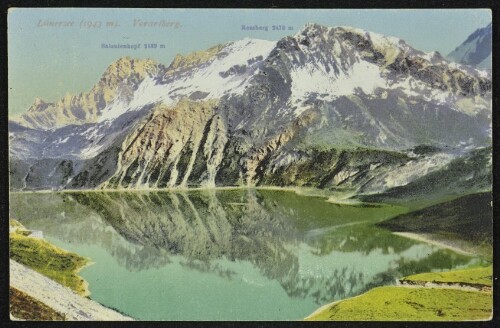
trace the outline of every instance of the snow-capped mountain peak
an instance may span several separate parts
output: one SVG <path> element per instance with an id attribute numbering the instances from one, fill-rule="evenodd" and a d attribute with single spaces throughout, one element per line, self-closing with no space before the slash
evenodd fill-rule
<path id="1" fill-rule="evenodd" d="M 215 46 L 205 50 L 175 57 L 169 67 L 146 60 L 119 59 L 108 68 L 91 92 L 74 96 L 68 95 L 55 104 L 36 100 L 33 109 L 23 116 L 24 121 L 9 126 L 10 156 L 27 164 L 16 173 L 22 186 L 45 186 L 94 187 L 103 183 L 108 187 L 141 186 L 165 187 L 186 186 L 190 183 L 214 186 L 219 182 L 237 184 L 275 179 L 283 166 L 315 162 L 314 153 L 320 149 L 368 148 L 399 152 L 423 144 L 460 148 L 487 145 L 491 137 L 491 81 L 488 74 L 472 67 L 449 63 L 438 52 L 426 53 L 415 49 L 400 39 L 349 27 L 327 27 L 309 23 L 299 33 L 273 41 L 245 39 Z M 357 171 L 353 169 L 333 179 L 339 183 Z M 367 167 L 379 167 L 377 154 Z M 331 181 L 327 174 L 321 181 Z M 393 163 L 397 167 L 402 156 Z"/>
<path id="2" fill-rule="evenodd" d="M 99 121 L 113 119 L 127 111 L 141 109 L 144 105 L 160 102 L 167 104 L 172 104 L 183 98 L 189 98 L 193 100 L 210 99 L 217 99 L 227 94 L 237 95 L 243 92 L 248 81 L 255 73 L 263 59 L 267 57 L 277 42 L 255 39 L 244 39 L 228 43 L 224 45 L 211 48 L 213 50 L 198 52 L 187 56 L 186 60 L 174 59 L 174 63 L 163 73 L 155 77 L 148 77 L 143 80 L 136 90 L 132 99 L 127 103 L 117 101 L 105 109 Z"/>
<path id="3" fill-rule="evenodd" d="M 451 60 L 462 64 L 473 65 L 485 69 L 491 69 L 492 61 L 491 62 L 492 50 L 492 25 L 490 22 L 486 27 L 478 29 L 474 32 L 459 46 L 447 56 Z"/>
<path id="4" fill-rule="evenodd" d="M 277 49 L 288 57 L 291 63 L 289 66 L 292 92 L 291 105 L 297 105 L 298 109 L 294 111 L 295 115 L 299 114 L 308 107 L 304 104 L 312 99 L 331 100 L 343 96 L 359 94 L 369 95 L 386 90 L 398 90 L 418 99 L 440 103 L 455 102 L 464 96 L 488 93 L 491 87 L 487 72 L 446 61 L 438 52 L 426 53 L 411 47 L 404 40 L 350 27 L 327 27 L 316 24 L 307 24 L 304 28 L 293 36 L 280 40 L 277 45 Z M 476 110 L 481 110 L 486 107 L 479 103 Z M 456 110 L 462 110 L 459 105 Z"/>

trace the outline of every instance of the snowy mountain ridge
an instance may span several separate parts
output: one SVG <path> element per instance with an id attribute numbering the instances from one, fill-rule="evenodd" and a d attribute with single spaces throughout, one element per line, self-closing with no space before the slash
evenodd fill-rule
<path id="1" fill-rule="evenodd" d="M 491 75 L 488 71 L 449 62 L 436 52 L 425 53 L 415 49 L 400 39 L 348 27 L 327 27 L 309 23 L 296 34 L 276 41 L 245 39 L 220 45 L 183 56 L 178 54 L 168 67 L 149 60 L 122 58 L 111 64 L 94 88 L 89 93 L 66 97 L 55 103 L 47 103 L 38 99 L 19 120 L 9 122 L 10 155 L 17 188 L 85 188 L 170 187 L 198 185 L 271 184 L 307 184 L 326 186 L 351 184 L 357 188 L 385 188 L 410 181 L 435 170 L 474 148 L 491 144 Z M 334 165 L 328 159 L 340 165 L 333 176 L 322 168 L 301 168 L 310 172 L 312 181 L 302 181 L 300 176 L 293 177 L 302 165 L 323 161 L 326 168 Z M 445 152 L 416 158 L 408 152 L 419 145 L 428 145 Z M 362 157 L 363 149 L 377 149 Z M 397 178 L 389 172 L 401 172 Z M 388 163 L 379 161 L 382 155 Z"/>
<path id="2" fill-rule="evenodd" d="M 37 98 L 28 112 L 18 122 L 29 127 L 51 129 L 70 124 L 77 124 L 102 121 L 115 118 L 129 110 L 136 110 L 142 106 L 158 101 L 171 104 L 183 97 L 198 99 L 219 98 L 229 94 L 237 95 L 242 93 L 252 76 L 259 73 L 258 68 L 276 46 L 276 42 L 253 39 L 244 39 L 223 45 L 207 62 L 184 70 L 181 68 L 161 70 L 161 65 L 148 60 L 143 66 L 150 66 L 146 73 L 140 71 L 140 78 L 125 75 L 122 80 L 116 78 L 109 90 L 105 90 L 103 98 L 108 98 L 106 102 L 100 100 L 93 108 L 69 95 L 65 97 L 55 105 Z M 392 80 L 388 78 L 388 67 L 399 57 L 416 58 L 424 61 L 427 65 L 442 66 L 446 65 L 449 69 L 459 71 L 465 74 L 487 79 L 491 78 L 489 72 L 449 62 L 437 53 L 425 53 L 411 47 L 403 40 L 349 27 L 337 27 L 329 28 L 314 24 L 307 24 L 304 29 L 295 35 L 300 51 L 309 57 L 307 65 L 292 68 L 293 97 L 291 105 L 296 101 L 307 98 L 310 94 L 326 95 L 331 98 L 354 93 L 354 88 L 359 88 L 366 94 L 373 93 L 377 88 L 388 89 L 401 89 L 409 93 L 424 95 L 429 99 L 444 102 L 454 94 L 436 92 L 417 79 L 411 78 Z M 368 61 L 362 57 L 364 49 L 355 49 L 343 46 L 345 38 L 350 33 L 366 43 L 372 43 L 374 50 L 384 58 L 382 63 Z M 53 121 L 37 121 L 35 117 L 50 111 L 55 107 L 58 113 Z M 115 66 L 128 66 L 129 71 L 133 71 L 134 59 L 122 58 L 110 66 L 109 71 Z M 87 98 L 98 98 L 99 89 L 97 84 Z M 68 111 L 68 106 L 74 113 L 75 119 L 64 113 Z M 324 44 L 331 44 L 333 49 L 324 49 Z M 106 72 L 100 80 L 110 80 Z M 81 120 L 82 116 L 93 118 L 89 120 Z"/>
<path id="3" fill-rule="evenodd" d="M 481 68 L 491 70 L 492 66 L 492 25 L 490 22 L 486 27 L 478 29 L 474 32 L 460 45 L 447 56 L 451 60 L 455 61 L 462 64 L 471 65 Z"/>

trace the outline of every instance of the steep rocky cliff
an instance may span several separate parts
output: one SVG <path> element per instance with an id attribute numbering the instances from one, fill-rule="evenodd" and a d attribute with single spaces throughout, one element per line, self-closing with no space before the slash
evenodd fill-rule
<path id="1" fill-rule="evenodd" d="M 102 185 L 107 188 L 140 187 L 164 188 L 169 187 L 187 187 L 189 180 L 192 184 L 214 187 L 216 171 L 222 160 L 224 148 L 228 138 L 226 125 L 220 115 L 216 113 L 217 106 L 216 101 L 198 102 L 183 100 L 173 107 L 168 107 L 163 104 L 157 105 L 141 126 L 127 137 L 121 147 L 115 174 L 109 181 Z"/>

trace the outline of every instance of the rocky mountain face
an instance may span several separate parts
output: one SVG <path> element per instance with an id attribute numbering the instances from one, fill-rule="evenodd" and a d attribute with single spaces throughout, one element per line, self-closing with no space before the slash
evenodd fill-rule
<path id="1" fill-rule="evenodd" d="M 459 46 L 447 56 L 451 60 L 462 64 L 473 65 L 487 69 L 492 69 L 492 23 L 483 28 L 478 29 L 473 33 Z"/>
<path id="2" fill-rule="evenodd" d="M 199 102 L 193 102 L 182 100 L 174 107 L 169 108 L 162 104 L 155 107 L 140 128 L 131 133 L 123 143 L 123 151 L 119 153 L 117 170 L 112 178 L 102 186 L 107 187 L 122 187 L 133 186 L 140 187 L 144 186 L 156 188 L 175 187 L 187 187 L 188 178 L 198 184 L 214 188 L 216 172 L 222 161 L 224 149 L 228 139 L 227 127 L 217 112 L 217 106 L 215 101 Z"/>
<path id="3" fill-rule="evenodd" d="M 443 168 L 452 161 L 478 148 L 491 145 L 491 77 L 489 72 L 449 62 L 437 53 L 422 53 L 401 40 L 347 27 L 330 28 L 314 24 L 309 24 L 298 33 L 275 42 L 247 39 L 216 46 L 205 51 L 176 57 L 168 67 L 145 60 L 121 59 L 110 66 L 97 85 L 88 93 L 46 106 L 37 102 L 17 122 L 9 121 L 11 189 L 150 188 L 180 188 L 198 186 L 256 185 L 301 186 L 348 190 L 357 193 L 373 193 L 404 185 Z"/>
<path id="4" fill-rule="evenodd" d="M 111 64 L 104 73 L 99 81 L 89 92 L 76 95 L 72 95 L 68 94 L 57 102 L 46 102 L 39 98 L 37 98 L 27 111 L 16 121 L 26 127 L 45 130 L 50 129 L 55 129 L 70 125 L 80 125 L 88 123 L 96 123 L 101 116 L 103 111 L 110 102 L 128 102 L 141 82 L 147 77 L 154 76 L 161 66 L 151 60 L 133 59 L 128 57 L 124 57 Z"/>

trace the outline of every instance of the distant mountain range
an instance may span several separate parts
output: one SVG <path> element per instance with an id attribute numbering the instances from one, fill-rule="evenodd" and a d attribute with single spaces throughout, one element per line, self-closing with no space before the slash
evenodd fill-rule
<path id="1" fill-rule="evenodd" d="M 467 156 L 472 150 L 491 146 L 491 72 L 473 67 L 450 62 L 437 53 L 425 53 L 413 48 L 403 40 L 349 27 L 327 27 L 310 23 L 294 35 L 274 41 L 246 39 L 215 46 L 207 50 L 176 57 L 168 67 L 150 60 L 121 58 L 109 66 L 99 81 L 89 92 L 67 96 L 53 104 L 37 99 L 24 115 L 9 121 L 11 190 L 47 189 L 128 188 L 134 189 L 240 185 L 306 186 L 364 193 L 373 193 L 404 185 L 446 166 L 458 157 Z"/>
<path id="2" fill-rule="evenodd" d="M 446 57 L 451 60 L 462 64 L 473 65 L 483 68 L 490 69 L 492 68 L 492 25 L 490 22 L 486 27 L 478 29 L 473 33 L 459 46 Z"/>

